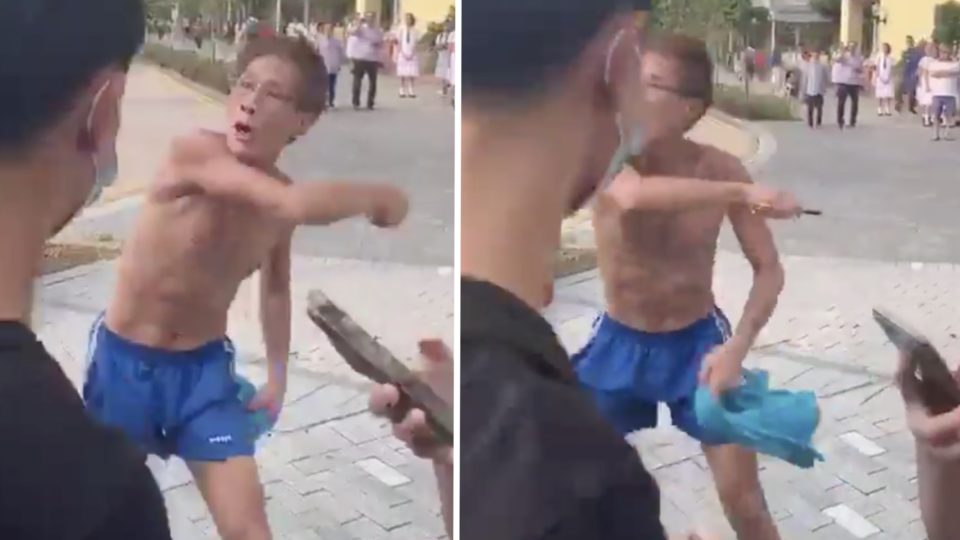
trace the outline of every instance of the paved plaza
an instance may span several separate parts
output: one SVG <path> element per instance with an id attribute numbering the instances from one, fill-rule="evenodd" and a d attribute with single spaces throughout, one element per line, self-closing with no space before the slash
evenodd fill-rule
<path id="1" fill-rule="evenodd" d="M 960 290 L 960 239 L 954 209 L 960 194 L 956 171 L 960 165 L 960 143 L 930 143 L 929 134 L 910 119 L 877 119 L 868 100 L 862 107 L 861 127 L 843 132 L 828 126 L 811 133 L 803 123 L 762 124 L 776 142 L 776 152 L 757 174 L 761 181 L 792 190 L 809 206 L 823 210 L 825 216 L 775 224 L 776 236 L 788 278 L 778 308 L 747 362 L 749 367 L 769 370 L 774 386 L 816 391 L 824 416 L 814 442 L 827 459 L 808 472 L 771 458 L 761 458 L 761 477 L 769 504 L 786 540 L 923 539 L 925 535 L 919 520 L 913 441 L 905 426 L 902 402 L 890 379 L 896 366 L 896 352 L 870 317 L 873 305 L 887 306 L 924 330 L 948 358 L 960 358 Z M 668 410 L 662 411 L 660 428 L 631 436 L 645 463 L 658 478 L 662 491 L 664 521 L 672 531 L 686 530 L 691 522 L 707 524 L 730 540 L 734 537 L 723 516 L 705 460 L 697 444 L 669 426 Z M 599 279 L 595 271 L 559 280 L 554 304 L 547 313 L 568 349 L 574 351 L 586 343 L 594 317 L 603 306 Z M 738 318 L 752 282 L 752 273 L 729 230 L 724 231 L 714 282 L 719 304 L 735 322 Z M 567 237 L 584 238 L 582 231 L 567 231 Z"/>
<path id="2" fill-rule="evenodd" d="M 367 413 L 368 383 L 349 369 L 306 316 L 306 295 L 318 287 L 402 359 L 415 359 L 417 339 L 435 337 L 453 343 L 454 109 L 436 95 L 437 87 L 424 85 L 421 101 L 398 100 L 394 80 L 382 78 L 380 110 L 372 112 L 340 109 L 323 116 L 316 128 L 286 152 L 280 166 L 298 181 L 336 178 L 389 181 L 404 186 L 412 196 L 409 221 L 395 231 L 378 231 L 360 220 L 298 232 L 294 246 L 292 354 L 285 408 L 275 431 L 258 446 L 257 459 L 267 498 L 267 514 L 277 540 L 420 540 L 445 538 L 431 463 L 418 459 L 390 435 L 390 426 Z M 122 241 L 127 237 L 140 206 L 137 194 L 149 182 L 172 136 L 197 126 L 218 127 L 222 121 L 222 103 L 152 67 L 140 64 L 133 68 L 124 107 L 124 125 L 120 137 L 120 180 L 111 198 L 88 211 L 60 236 L 60 240 L 83 242 L 105 237 Z M 44 277 L 35 312 L 35 328 L 77 386 L 83 378 L 89 327 L 113 295 L 114 264 L 107 261 Z M 151 457 L 150 464 L 164 492 L 175 540 L 218 539 L 212 520 L 183 462 L 175 458 L 165 463 Z M 265 362 L 253 280 L 243 285 L 230 314 L 230 334 L 238 346 L 238 371 L 256 384 L 265 382 Z"/>

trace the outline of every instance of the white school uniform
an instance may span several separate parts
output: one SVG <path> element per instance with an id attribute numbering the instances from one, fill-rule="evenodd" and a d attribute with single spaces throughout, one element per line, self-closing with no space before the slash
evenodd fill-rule
<path id="1" fill-rule="evenodd" d="M 919 105 L 929 107 L 932 103 L 932 94 L 926 90 L 925 74 L 930 63 L 934 61 L 934 58 L 926 56 L 921 59 L 918 65 L 918 72 L 919 82 L 917 86 L 917 98 Z"/>
<path id="2" fill-rule="evenodd" d="M 415 28 L 411 28 L 404 25 L 399 28 L 395 33 L 395 37 L 397 42 L 396 63 L 397 77 L 418 77 L 420 74 L 420 69 L 419 58 L 417 52 L 417 47 L 421 36 L 419 31 Z"/>
<path id="3" fill-rule="evenodd" d="M 892 55 L 885 55 L 881 53 L 875 60 L 874 64 L 876 69 L 874 79 L 876 99 L 893 99 L 895 96 L 895 90 L 893 74 L 893 69 L 895 62 Z"/>
<path id="4" fill-rule="evenodd" d="M 448 81 L 451 86 L 456 85 L 456 71 L 457 67 L 456 54 L 456 31 L 452 31 L 448 37 L 448 43 L 450 51 L 450 68 L 448 72 Z"/>
<path id="5" fill-rule="evenodd" d="M 451 54 L 448 45 L 448 41 L 449 33 L 444 31 L 439 34 L 436 39 L 435 44 L 438 54 L 437 62 L 435 72 L 435 76 L 445 81 L 449 79 L 450 62 Z"/>

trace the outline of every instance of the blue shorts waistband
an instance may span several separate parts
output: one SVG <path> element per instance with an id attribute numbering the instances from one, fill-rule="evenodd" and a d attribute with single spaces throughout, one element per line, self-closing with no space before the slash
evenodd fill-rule
<path id="1" fill-rule="evenodd" d="M 196 362 L 203 361 L 227 351 L 233 352 L 233 343 L 225 336 L 190 350 L 171 350 L 140 344 L 123 337 L 109 329 L 102 314 L 94 324 L 92 332 L 93 345 L 91 351 L 101 347 L 122 355 L 129 355 L 146 362 Z"/>
<path id="2" fill-rule="evenodd" d="M 730 338 L 731 330 L 730 325 L 724 313 L 716 306 L 704 317 L 683 328 L 675 330 L 662 332 L 651 332 L 630 326 L 615 319 L 608 313 L 601 314 L 595 333 L 608 332 L 627 333 L 649 342 L 659 340 L 671 341 L 700 335 L 705 331 L 716 329 L 726 338 Z"/>

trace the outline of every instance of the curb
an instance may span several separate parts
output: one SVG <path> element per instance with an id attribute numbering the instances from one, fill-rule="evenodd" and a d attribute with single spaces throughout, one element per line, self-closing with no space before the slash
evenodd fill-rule
<path id="1" fill-rule="evenodd" d="M 777 151 L 777 143 L 775 137 L 765 128 L 755 122 L 748 121 L 734 117 L 716 108 L 712 108 L 707 112 L 720 122 L 733 126 L 746 132 L 757 140 L 757 149 L 753 155 L 743 160 L 744 164 L 751 174 L 755 174 L 766 165 Z"/>
<path id="2" fill-rule="evenodd" d="M 221 105 L 226 103 L 227 95 L 195 82 L 168 68 L 163 67 L 151 61 L 144 60 L 143 64 L 165 75 L 174 81 L 199 94 L 211 104 Z"/>

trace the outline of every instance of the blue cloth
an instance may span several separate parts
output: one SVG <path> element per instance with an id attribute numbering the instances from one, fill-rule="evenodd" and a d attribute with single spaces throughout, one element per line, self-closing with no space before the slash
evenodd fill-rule
<path id="1" fill-rule="evenodd" d="M 277 418 L 272 416 L 266 411 L 262 409 L 254 411 L 248 409 L 249 423 L 249 437 L 255 440 L 264 436 L 272 430 L 276 422 Z M 256 395 L 257 389 L 254 385 L 241 376 L 236 377 L 239 387 L 238 398 L 246 409 Z"/>
<path id="2" fill-rule="evenodd" d="M 802 468 L 811 468 L 815 461 L 823 461 L 823 456 L 813 447 L 812 438 L 821 417 L 814 392 L 794 392 L 783 390 L 770 390 L 768 372 L 744 370 L 744 383 L 738 388 L 723 394 L 718 402 L 705 386 L 698 389 L 695 398 L 695 410 L 702 429 L 712 437 L 722 438 L 764 454 L 777 457 Z"/>
<path id="3" fill-rule="evenodd" d="M 693 402 L 703 358 L 715 347 L 724 343 L 731 336 L 730 323 L 718 308 L 706 317 L 681 330 L 662 333 L 652 333 L 634 329 L 616 321 L 607 315 L 602 315 L 595 326 L 594 334 L 585 348 L 572 357 L 575 370 L 581 383 L 592 396 L 604 417 L 622 434 L 657 426 L 657 404 L 664 401 L 670 408 L 673 425 L 707 445 L 727 444 L 728 440 L 723 437 L 716 437 L 702 430 L 697 420 Z"/>
<path id="4" fill-rule="evenodd" d="M 127 340 L 108 329 L 100 316 L 90 332 L 89 363 L 83 394 L 89 412 L 102 423 L 122 430 L 146 451 L 164 458 L 176 455 L 186 460 L 203 461 L 221 461 L 232 457 L 253 455 L 255 439 L 268 429 L 270 424 L 247 409 L 241 391 L 249 392 L 250 385 L 236 376 L 234 366 L 235 348 L 226 337 L 190 351 L 170 351 L 144 346 Z"/>

